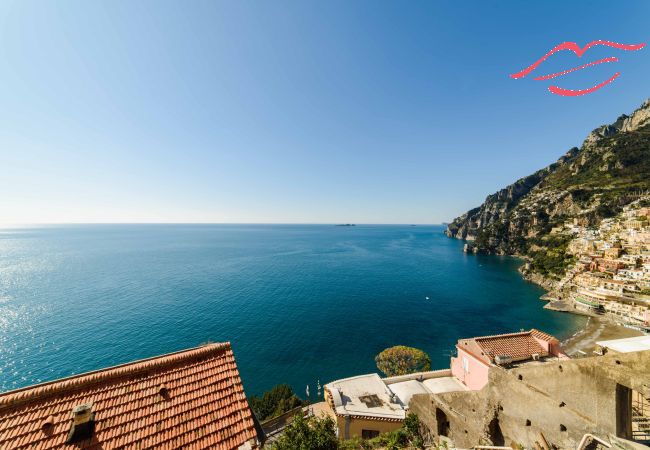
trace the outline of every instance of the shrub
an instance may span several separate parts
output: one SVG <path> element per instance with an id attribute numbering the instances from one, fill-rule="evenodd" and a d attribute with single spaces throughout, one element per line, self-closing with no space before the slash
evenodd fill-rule
<path id="1" fill-rule="evenodd" d="M 431 361 L 428 355 L 420 349 L 404 346 L 397 346 L 386 349 L 376 356 L 375 360 L 378 369 L 388 376 L 404 375 L 412 373 L 430 370 L 431 366 Z"/>
<path id="2" fill-rule="evenodd" d="M 408 448 L 408 439 L 406 434 L 403 429 L 399 429 L 394 431 L 382 434 L 379 437 L 375 438 L 381 446 L 387 450 L 398 450 Z"/>
<path id="3" fill-rule="evenodd" d="M 313 417 L 305 418 L 301 415 L 296 415 L 291 424 L 286 427 L 282 435 L 274 442 L 270 446 L 270 450 L 338 450 L 339 442 L 335 432 L 335 423 L 330 417 L 319 418 Z"/>
<path id="4" fill-rule="evenodd" d="M 403 427 L 407 438 L 412 448 L 423 449 L 424 447 L 424 438 L 422 432 L 422 426 L 417 414 L 413 413 L 408 413 L 405 419 Z"/>
<path id="5" fill-rule="evenodd" d="M 269 419 L 278 416 L 299 406 L 303 406 L 305 402 L 295 395 L 291 387 L 285 384 L 281 384 L 274 387 L 269 391 L 265 392 L 262 397 L 252 396 L 249 399 L 249 403 L 257 418 L 261 421 Z"/>

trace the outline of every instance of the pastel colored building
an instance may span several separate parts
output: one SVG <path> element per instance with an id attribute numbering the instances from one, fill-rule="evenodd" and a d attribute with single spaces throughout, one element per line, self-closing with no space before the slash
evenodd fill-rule
<path id="1" fill-rule="evenodd" d="M 471 338 L 459 340 L 456 346 L 457 356 L 451 359 L 451 374 L 471 390 L 481 390 L 488 382 L 488 375 L 491 368 L 495 366 L 509 366 L 514 364 L 518 365 L 527 362 L 538 362 L 550 358 L 569 359 L 561 347 L 559 340 L 552 336 L 535 329 L 523 332 Z"/>
<path id="2" fill-rule="evenodd" d="M 596 270 L 603 272 L 607 272 L 615 274 L 617 273 L 619 269 L 623 269 L 625 266 L 625 262 L 615 259 L 600 259 L 595 261 L 596 265 Z"/>

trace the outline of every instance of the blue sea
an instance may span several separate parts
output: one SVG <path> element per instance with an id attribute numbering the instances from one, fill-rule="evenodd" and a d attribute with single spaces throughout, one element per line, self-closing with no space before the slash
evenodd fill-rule
<path id="1" fill-rule="evenodd" d="M 0 230 L 0 391 L 7 390 L 212 342 L 231 341 L 248 396 L 261 393 L 279 383 L 289 383 L 302 397 L 308 384 L 313 397 L 317 383 L 375 371 L 374 356 L 386 347 L 401 344 L 422 348 L 430 355 L 434 368 L 448 368 L 450 355 L 458 338 L 514 331 L 536 327 L 564 338 L 584 324 L 584 318 L 542 309 L 541 289 L 523 280 L 516 271 L 519 261 L 509 257 L 465 255 L 460 241 L 445 237 L 440 226 L 220 225 L 74 225 Z"/>

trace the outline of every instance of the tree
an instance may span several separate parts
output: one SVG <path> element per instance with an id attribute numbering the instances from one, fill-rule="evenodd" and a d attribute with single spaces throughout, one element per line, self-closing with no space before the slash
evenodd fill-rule
<path id="1" fill-rule="evenodd" d="M 379 370 L 386 374 L 387 376 L 404 375 L 412 373 L 430 370 L 431 366 L 431 361 L 428 355 L 420 349 L 404 346 L 397 346 L 386 349 L 376 356 L 375 361 Z"/>
<path id="2" fill-rule="evenodd" d="M 249 399 L 249 403 L 257 418 L 261 421 L 275 417 L 300 406 L 303 406 L 305 402 L 295 395 L 291 387 L 285 384 L 275 385 L 271 390 L 264 393 L 262 397 L 252 396 Z"/>
<path id="3" fill-rule="evenodd" d="M 306 418 L 301 415 L 296 415 L 293 419 L 292 423 L 286 427 L 279 439 L 271 444 L 271 450 L 338 450 L 338 442 L 335 432 L 335 423 L 331 418 L 327 417 L 322 418 L 312 417 Z"/>

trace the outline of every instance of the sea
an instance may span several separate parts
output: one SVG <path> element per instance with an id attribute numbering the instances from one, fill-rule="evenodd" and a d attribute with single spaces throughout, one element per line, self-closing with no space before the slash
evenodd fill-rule
<path id="1" fill-rule="evenodd" d="M 258 395 L 280 383 L 288 383 L 303 398 L 309 385 L 312 402 L 318 395 L 318 383 L 377 371 L 373 357 L 389 346 L 404 345 L 420 348 L 429 354 L 433 368 L 448 368 L 455 342 L 461 338 L 517 331 L 535 327 L 565 339 L 585 324 L 582 317 L 542 309 L 542 289 L 523 280 L 516 270 L 522 262 L 512 257 L 463 254 L 461 241 L 445 237 L 443 226 L 377 225 L 79 225 L 24 227 L 0 230 L 0 392 L 213 342 L 231 342 L 247 395 Z"/>

